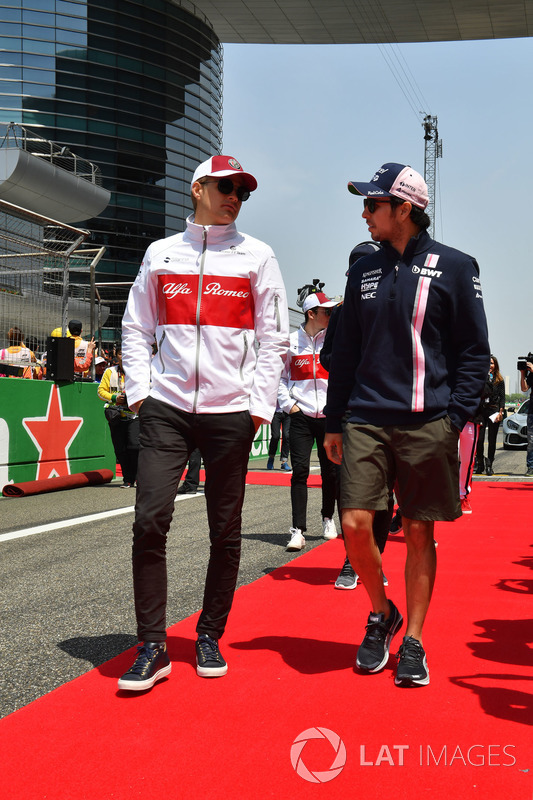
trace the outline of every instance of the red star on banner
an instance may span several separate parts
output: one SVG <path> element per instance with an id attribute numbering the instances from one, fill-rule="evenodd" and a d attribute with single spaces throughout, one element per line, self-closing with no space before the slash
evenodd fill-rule
<path id="1" fill-rule="evenodd" d="M 37 448 L 39 455 L 38 459 L 37 480 L 70 475 L 70 467 L 68 457 L 68 451 L 83 422 L 83 418 L 63 416 L 60 396 L 58 386 L 53 384 L 51 389 L 46 416 L 42 417 L 26 418 L 22 420 L 23 425 Z"/>

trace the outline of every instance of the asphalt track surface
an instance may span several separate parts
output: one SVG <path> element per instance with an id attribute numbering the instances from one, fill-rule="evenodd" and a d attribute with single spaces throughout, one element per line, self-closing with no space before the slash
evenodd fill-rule
<path id="1" fill-rule="evenodd" d="M 2 718 L 136 644 L 131 577 L 131 531 L 135 490 L 121 488 L 120 480 L 101 487 L 87 487 L 23 498 L 0 498 L 0 547 L 2 570 L 0 605 L 2 612 L 0 643 L 4 666 L 1 677 L 0 714 Z M 167 620 L 168 627 L 198 610 L 201 606 L 208 551 L 208 531 L 203 494 L 178 498 L 168 541 L 169 594 Z M 243 547 L 238 586 L 246 585 L 299 556 L 285 551 L 290 523 L 290 487 L 247 486 L 243 516 Z M 482 476 L 475 480 L 533 481 L 525 476 L 525 450 L 504 451 L 499 444 L 495 460 L 496 475 L 489 479 Z M 322 544 L 321 490 L 309 489 L 307 549 Z M 266 461 L 251 464 L 253 470 L 265 469 Z"/>

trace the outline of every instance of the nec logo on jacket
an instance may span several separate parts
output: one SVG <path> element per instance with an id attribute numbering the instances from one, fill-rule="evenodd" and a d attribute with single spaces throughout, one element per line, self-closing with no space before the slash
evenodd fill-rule
<path id="1" fill-rule="evenodd" d="M 201 325 L 209 325 L 254 330 L 254 303 L 249 278 L 240 278 L 232 276 L 203 276 L 199 321 Z M 179 275 L 174 273 L 166 275 L 160 274 L 158 280 L 159 325 L 196 325 L 200 280 L 198 275 Z"/>
<path id="2" fill-rule="evenodd" d="M 293 355 L 291 359 L 290 377 L 292 381 L 309 380 L 313 380 L 314 378 L 327 379 L 329 374 L 320 363 L 319 354 L 307 354 L 303 355 Z"/>

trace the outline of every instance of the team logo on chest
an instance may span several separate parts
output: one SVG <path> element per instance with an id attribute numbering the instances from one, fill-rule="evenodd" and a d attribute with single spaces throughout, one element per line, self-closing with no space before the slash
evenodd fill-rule
<path id="1" fill-rule="evenodd" d="M 204 276 L 201 285 L 199 275 L 159 274 L 158 279 L 159 325 L 193 325 L 197 324 L 246 329 L 254 329 L 254 305 L 249 278 L 229 276 Z"/>

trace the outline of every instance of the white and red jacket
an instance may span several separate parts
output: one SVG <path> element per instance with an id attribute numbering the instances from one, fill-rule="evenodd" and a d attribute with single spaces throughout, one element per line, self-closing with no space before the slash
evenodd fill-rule
<path id="1" fill-rule="evenodd" d="M 129 406 L 150 396 L 188 413 L 226 413 L 246 410 L 270 423 L 275 409 L 279 379 L 288 343 L 289 326 L 286 293 L 277 261 L 271 248 L 265 243 L 237 231 L 234 224 L 223 226 L 199 226 L 189 216 L 185 232 L 155 242 L 148 248 L 138 275 L 131 289 L 123 321 L 123 363 L 126 374 L 126 390 Z M 154 335 L 158 346 L 158 353 L 152 358 Z"/>
<path id="2" fill-rule="evenodd" d="M 290 346 L 285 358 L 285 365 L 282 373 L 278 395 L 278 402 L 282 410 L 288 413 L 296 403 L 305 415 L 317 418 L 324 417 L 323 409 L 325 405 L 328 382 L 328 372 L 320 363 L 319 355 L 325 339 L 326 329 L 319 331 L 313 338 L 308 334 L 303 325 L 290 335 Z"/>

